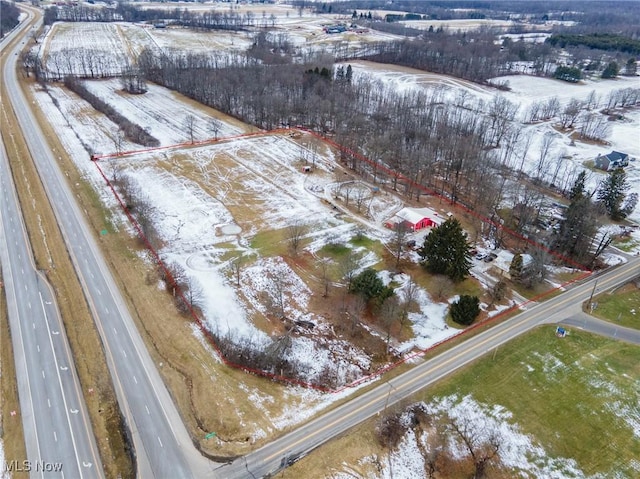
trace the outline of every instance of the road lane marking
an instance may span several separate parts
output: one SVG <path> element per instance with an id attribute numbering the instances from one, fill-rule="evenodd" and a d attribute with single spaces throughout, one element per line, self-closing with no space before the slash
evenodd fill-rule
<path id="1" fill-rule="evenodd" d="M 127 355 L 124 349 L 121 350 L 124 357 L 127 358 Z"/>
<path id="2" fill-rule="evenodd" d="M 161 440 L 159 436 L 158 437 L 158 442 L 159 442 L 161 447 L 164 447 Z"/>
<path id="3" fill-rule="evenodd" d="M 133 379 L 136 384 L 138 384 L 138 382 L 135 375 L 133 375 Z"/>
<path id="4" fill-rule="evenodd" d="M 51 408 L 51 403 L 49 398 L 47 398 L 47 400 L 49 408 Z"/>
<path id="5" fill-rule="evenodd" d="M 56 432 L 54 431 L 53 433 L 55 441 L 58 442 L 58 440 Z"/>
<path id="6" fill-rule="evenodd" d="M 145 408 L 148 415 L 150 415 L 150 412 L 147 405 L 145 403 Z"/>
<path id="7" fill-rule="evenodd" d="M 40 352 L 40 347 L 38 343 L 37 346 L 37 351 Z"/>
<path id="8" fill-rule="evenodd" d="M 42 377 L 45 378 L 45 373 L 43 369 L 42 372 Z"/>

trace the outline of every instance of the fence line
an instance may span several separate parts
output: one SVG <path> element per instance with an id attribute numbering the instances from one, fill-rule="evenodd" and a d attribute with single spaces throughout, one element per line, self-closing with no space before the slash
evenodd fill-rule
<path id="1" fill-rule="evenodd" d="M 370 374 L 337 388 L 331 388 L 235 363 L 224 356 L 213 334 L 206 326 L 191 304 L 186 298 L 183 292 L 136 220 L 128 209 L 114 186 L 99 165 L 99 160 L 127 156 L 161 150 L 215 144 L 219 142 L 268 134 L 274 134 L 293 131 L 291 129 L 282 128 L 274 130 L 255 132 L 196 142 L 95 156 L 91 157 L 97 169 L 146 248 L 150 251 L 155 262 L 160 267 L 171 286 L 187 309 L 190 316 L 220 359 L 226 366 L 283 383 L 300 386 L 326 393 L 338 393 L 355 387 L 379 377 L 385 373 L 413 359 L 424 355 L 480 327 L 485 326 L 526 305 L 537 301 L 591 275 L 591 271 L 575 262 L 475 212 L 464 205 L 444 197 L 424 186 L 419 184 L 399 173 L 395 172 L 336 142 L 315 132 L 302 128 L 295 129 L 312 135 L 335 148 L 360 160 L 421 190 L 425 193 L 445 200 L 455 207 L 459 208 L 481 220 L 503 230 L 508 233 L 567 262 L 585 271 L 579 277 L 565 282 L 522 303 L 513 305 L 497 314 L 465 328 L 459 332 L 426 348 L 406 355 L 397 361 L 381 367 Z"/>

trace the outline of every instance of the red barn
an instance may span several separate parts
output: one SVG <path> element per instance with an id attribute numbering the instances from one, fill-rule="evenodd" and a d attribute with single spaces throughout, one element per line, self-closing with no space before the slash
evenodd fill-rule
<path id="1" fill-rule="evenodd" d="M 417 231 L 429 227 L 437 226 L 443 222 L 443 218 L 436 212 L 428 208 L 412 208 L 406 207 L 397 212 L 395 216 L 385 223 L 385 226 L 395 230 L 400 224 L 402 224 L 412 231 Z"/>

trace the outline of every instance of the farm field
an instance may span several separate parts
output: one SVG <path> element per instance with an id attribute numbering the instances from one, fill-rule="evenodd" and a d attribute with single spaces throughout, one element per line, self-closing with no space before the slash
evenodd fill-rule
<path id="1" fill-rule="evenodd" d="M 391 192 L 374 192 L 373 187 L 354 178 L 338 163 L 335 151 L 307 134 L 289 132 L 249 134 L 253 129 L 152 84 L 146 95 L 129 95 L 118 91 L 117 81 L 86 82 L 90 90 L 111 102 L 120 111 L 146 125 L 165 147 L 97 161 L 107 178 L 128 178 L 129 187 L 141 193 L 149 204 L 152 222 L 158 235 L 159 252 L 166 264 L 179 265 L 187 274 L 195 295 L 194 303 L 202 313 L 208 329 L 217 336 L 258 345 L 269 344 L 286 332 L 286 325 L 273 310 L 280 295 L 284 299 L 286 320 L 314 326 L 313 331 L 296 331 L 291 340 L 288 356 L 304 366 L 307 380 L 313 382 L 325 373 L 326 365 L 336 365 L 333 373 L 340 384 L 364 376 L 384 363 L 369 351 L 384 345 L 384 335 L 375 324 L 367 329 L 368 345 L 353 340 L 331 320 L 344 290 L 336 282 L 324 300 L 317 258 L 341 259 L 332 252 L 334 246 L 355 252 L 359 268 L 373 266 L 401 293 L 409 275 L 392 274 L 384 244 L 393 234 L 381 225 L 405 204 Z M 184 405 L 200 420 L 196 429 L 217 430 L 225 442 L 200 445 L 215 454 L 243 451 L 350 394 L 326 395 L 298 388 L 270 385 L 264 391 L 257 380 L 246 381 L 241 373 L 231 375 L 240 388 L 229 385 L 214 352 L 197 329 L 188 327 L 176 316 L 180 329 L 170 328 L 152 341 L 161 345 L 160 336 L 180 331 L 180 344 L 193 351 L 205 376 L 194 387 L 192 396 Z M 67 126 L 58 130 L 62 141 L 85 181 L 92 185 L 112 218 L 108 229 L 118 235 L 133 234 L 84 145 L 90 144 L 93 152 L 104 155 L 114 152 L 114 142 L 109 136 L 116 126 L 64 88 L 52 86 L 47 92 L 34 92 L 49 121 Z M 442 298 L 433 296 L 433 284 L 414 262 L 416 256 L 406 258 L 405 266 L 420 286 L 416 309 L 409 312 L 409 328 L 398 333 L 393 345 L 398 354 L 426 348 L 459 332 L 445 323 L 449 299 L 457 291 L 447 290 Z M 125 257 L 141 261 L 146 285 L 127 286 L 167 300 L 164 283 L 157 278 L 143 251 L 129 245 Z M 187 111 L 196 116 L 196 141 L 211 139 L 206 127 L 209 116 L 220 119 L 220 130 L 230 138 L 192 146 L 180 123 Z M 478 279 L 466 280 L 459 288 L 479 294 L 494 281 L 491 266 L 479 260 L 472 270 Z M 293 258 L 287 248 L 286 229 L 295 218 L 306 226 L 302 253 Z M 215 397 L 229 412 L 226 424 L 218 424 L 207 406 L 211 398 L 206 385 L 215 380 L 224 397 Z M 346 187 L 363 190 L 365 200 L 360 212 L 352 199 L 350 207 L 334 196 Z M 516 296 L 492 307 L 492 315 L 523 299 Z M 244 444 L 235 440 L 240 422 L 251 440 Z M 238 282 L 232 271 L 232 262 L 244 258 Z M 436 200 L 431 206 L 444 216 L 447 212 Z M 313 166 L 312 173 L 303 173 L 304 166 Z M 367 242 L 357 240 L 363 231 Z M 252 408 L 258 397 L 262 406 Z M 136 147 L 128 143 L 123 150 Z"/>
<path id="2" fill-rule="evenodd" d="M 471 425 L 486 434 L 496 430 L 502 443 L 499 453 L 500 467 L 491 467 L 489 477 L 558 478 L 614 477 L 635 478 L 640 472 L 640 431 L 638 423 L 640 396 L 638 363 L 640 348 L 574 330 L 565 338 L 556 338 L 553 326 L 544 326 L 501 347 L 495 355 L 488 356 L 412 399 L 424 403 L 428 415 L 435 418 L 452 417 Z M 372 419 L 347 435 L 321 448 L 308 458 L 303 459 L 278 478 L 307 471 L 305 477 L 325 478 L 422 477 L 425 465 L 421 449 L 428 438 L 428 431 L 409 429 L 396 449 L 389 452 L 379 446 L 373 432 L 376 421 Z M 453 472 L 449 477 L 459 477 Z"/>
<path id="3" fill-rule="evenodd" d="M 507 273 L 513 254 L 505 250 L 492 264 L 474 257 L 470 278 L 458 285 L 443 285 L 420 268 L 416 251 L 407 251 L 397 266 L 390 249 L 394 234 L 383 224 L 405 205 L 432 208 L 441 218 L 453 213 L 473 238 L 481 226 L 470 217 L 425 194 L 415 205 L 384 186 L 370 184 L 353 175 L 341 162 L 339 151 L 313 136 L 298 130 L 262 131 L 152 83 L 144 95 L 123 93 L 119 79 L 83 81 L 87 89 L 159 140 L 160 148 L 144 150 L 138 145 L 117 138 L 118 126 L 73 93 L 55 84 L 31 87 L 35 98 L 79 173 L 77 189 L 91 188 L 104 225 L 97 228 L 113 237 L 102 240 L 117 247 L 110 252 L 114 269 L 126 259 L 131 265 L 121 278 L 136 310 L 158 362 L 172 365 L 162 372 L 202 449 L 217 456 L 244 453 L 352 394 L 350 388 L 333 396 L 294 386 L 271 383 L 224 367 L 202 331 L 175 311 L 170 284 L 135 237 L 135 232 L 103 178 L 102 171 L 146 230 L 163 262 L 180 277 L 189 301 L 215 339 L 272 352 L 286 351 L 285 357 L 299 366 L 301 382 L 339 386 L 360 380 L 397 359 L 440 342 L 458 333 L 447 317 L 450 303 L 463 293 L 480 296 L 483 318 L 492 317 L 542 291 L 512 291 L 495 303 L 489 298 L 492 287 Z M 509 82 L 510 92 L 438 74 L 364 61 L 353 61 L 353 79 L 374 78 L 381 91 L 429 90 L 437 101 L 452 104 L 475 115 L 498 96 L 519 106 L 516 122 L 531 139 L 525 147 L 518 143 L 514 157 L 533 176 L 545 135 L 554 137 L 549 156 L 555 163 L 549 170 L 567 183 L 579 169 L 598 155 L 616 149 L 640 159 L 637 135 L 640 112 L 632 109 L 610 124 L 606 145 L 577 142 L 550 121 L 525 124 L 525 112 L 535 102 L 556 97 L 562 106 L 595 93 L 601 107 L 610 91 L 640 87 L 640 79 L 624 77 L 608 81 L 587 80 L 578 85 L 522 75 L 496 78 L 495 82 Z M 150 25 L 118 23 L 55 23 L 40 50 L 51 74 L 100 70 L 112 75 L 127 67 L 145 48 L 165 52 L 209 52 L 222 62 L 229 57 L 241 58 L 253 43 L 249 33 L 194 32 L 180 27 L 155 28 Z M 276 28 L 268 35 L 282 35 L 302 54 L 320 49 L 347 54 L 365 49 L 369 43 L 401 38 L 377 32 L 325 35 L 322 26 L 348 18 L 301 14 L 282 5 L 266 6 L 255 15 L 256 23 L 270 23 Z M 345 308 L 346 288 L 338 269 L 348 255 L 355 258 L 358 272 L 371 266 L 403 298 L 412 279 L 419 286 L 407 323 L 386 326 L 356 305 Z M 533 418 L 526 418 L 507 431 L 531 462 L 512 462 L 510 468 L 548 477 L 584 477 L 605 469 L 577 458 L 532 426 Z M 494 398 L 445 393 L 433 407 L 434 414 L 459 402 L 484 417 L 496 412 Z M 549 289 L 577 276 L 570 268 L 552 268 L 543 288 Z M 636 161 L 627 168 L 632 191 L 640 192 L 640 170 Z M 506 423 L 523 412 L 510 404 L 493 419 Z M 413 465 L 391 464 L 384 474 L 421 466 L 415 454 L 398 453 L 412 458 Z M 640 231 L 635 230 L 626 253 L 640 252 Z M 300 248 L 292 252 L 292 227 L 300 228 Z M 481 255 L 494 249 L 488 240 L 473 244 Z M 590 169 L 588 181 L 592 189 L 604 174 Z M 81 53 L 63 63 L 65 49 L 78 46 Z M 209 430 L 218 432 L 216 441 L 199 439 Z M 605 258 L 610 264 L 625 260 L 622 254 Z M 410 236 L 420 246 L 427 231 Z M 95 53 L 96 66 L 86 59 Z M 364 447 L 357 457 L 369 457 Z M 244 4 L 238 11 L 254 11 Z M 369 321 L 353 321 L 358 314 Z M 215 414 L 224 410 L 225 422 Z M 164 309 L 155 316 L 156 303 Z M 363 472 L 372 464 L 365 458 Z M 630 218 L 640 220 L 638 209 Z M 484 21 L 466 25 L 474 29 Z M 548 208 L 559 215 L 558 205 Z M 189 132 L 184 121 L 193 121 Z"/>

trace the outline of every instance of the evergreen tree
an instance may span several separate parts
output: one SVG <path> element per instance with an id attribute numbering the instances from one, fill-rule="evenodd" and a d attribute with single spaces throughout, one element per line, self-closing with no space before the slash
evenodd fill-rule
<path id="1" fill-rule="evenodd" d="M 580 197 L 584 196 L 586 189 L 585 190 L 586 175 L 586 171 L 582 170 L 579 174 L 572 187 L 570 191 L 568 196 L 570 200 L 575 200 Z"/>
<path id="2" fill-rule="evenodd" d="M 522 254 L 518 253 L 513 258 L 510 264 L 509 270 L 509 274 L 512 280 L 518 282 L 522 278 L 523 270 L 523 258 Z"/>
<path id="3" fill-rule="evenodd" d="M 393 289 L 385 286 L 381 279 L 378 276 L 376 271 L 368 267 L 352 280 L 350 291 L 354 293 L 362 295 L 367 301 L 374 299 L 374 298 L 380 303 L 394 294 Z"/>
<path id="4" fill-rule="evenodd" d="M 612 60 L 603 71 L 601 76 L 605 79 L 611 78 L 615 78 L 618 74 L 619 70 L 619 68 L 616 62 Z"/>
<path id="5" fill-rule="evenodd" d="M 597 211 L 590 198 L 586 196 L 578 195 L 570 204 L 565 213 L 565 218 L 560 222 L 560 227 L 554 241 L 554 248 L 558 250 L 566 255 L 579 261 L 583 261 L 587 258 L 592 241 L 597 229 Z"/>
<path id="6" fill-rule="evenodd" d="M 353 70 L 351 65 L 350 64 L 347 66 L 345 78 L 346 80 L 346 81 L 350 83 L 352 79 L 353 75 Z"/>
<path id="7" fill-rule="evenodd" d="M 598 203 L 612 220 L 619 221 L 625 217 L 622 207 L 626 192 L 629 188 L 626 178 L 626 172 L 622 169 L 616 169 L 609 174 L 599 185 L 597 195 Z"/>
<path id="8" fill-rule="evenodd" d="M 479 300 L 477 296 L 463 295 L 451 305 L 450 312 L 452 320 L 459 324 L 466 325 L 470 325 L 480 313 Z"/>
<path id="9" fill-rule="evenodd" d="M 633 212 L 638 203 L 638 193 L 634 192 L 627 196 L 623 205 L 621 209 L 622 214 L 626 217 Z"/>
<path id="10" fill-rule="evenodd" d="M 470 246 L 467 240 L 467 235 L 463 230 L 458 220 L 454 218 L 449 218 L 445 222 L 433 229 L 425 239 L 424 243 L 418 252 L 422 259 L 422 264 L 431 272 L 437 274 L 445 274 L 454 281 L 461 281 L 467 276 L 471 265 L 471 260 Z"/>

